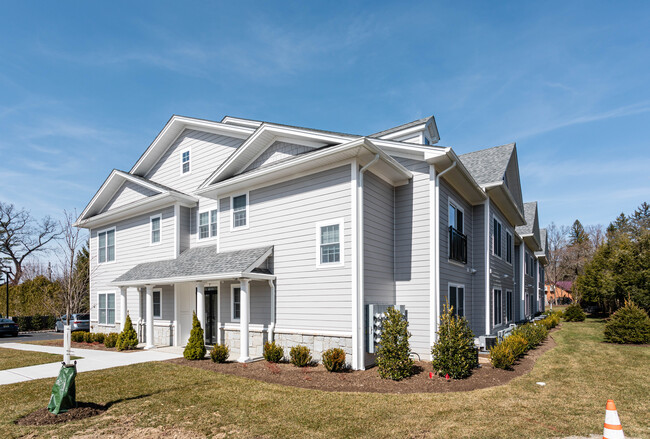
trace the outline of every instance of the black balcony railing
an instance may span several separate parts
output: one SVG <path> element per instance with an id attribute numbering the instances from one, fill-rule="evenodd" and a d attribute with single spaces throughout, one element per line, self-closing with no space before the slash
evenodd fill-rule
<path id="1" fill-rule="evenodd" d="M 467 236 L 457 231 L 453 226 L 449 226 L 449 259 L 464 263 L 465 265 L 467 262 Z"/>

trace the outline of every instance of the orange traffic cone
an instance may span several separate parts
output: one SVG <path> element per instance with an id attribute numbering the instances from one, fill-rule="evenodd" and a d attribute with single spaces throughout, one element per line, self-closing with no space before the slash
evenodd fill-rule
<path id="1" fill-rule="evenodd" d="M 624 439 L 624 435 L 623 431 L 615 405 L 613 400 L 608 400 L 606 407 L 606 415 L 604 424 L 604 428 L 603 439 Z"/>

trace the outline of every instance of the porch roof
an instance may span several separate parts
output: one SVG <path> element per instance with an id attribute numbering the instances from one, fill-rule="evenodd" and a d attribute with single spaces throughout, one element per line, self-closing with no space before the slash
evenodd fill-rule
<path id="1" fill-rule="evenodd" d="M 216 244 L 188 249 L 182 253 L 175 259 L 141 263 L 126 272 L 114 280 L 111 284 L 115 286 L 135 286 L 139 285 L 212 280 L 237 278 L 262 279 L 274 279 L 275 277 L 266 270 L 257 268 L 274 252 L 272 246 L 217 253 Z"/>

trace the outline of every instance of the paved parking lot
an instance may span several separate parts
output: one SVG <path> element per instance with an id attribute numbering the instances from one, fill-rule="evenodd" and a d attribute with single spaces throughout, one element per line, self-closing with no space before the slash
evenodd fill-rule
<path id="1" fill-rule="evenodd" d="M 31 341 L 52 340 L 58 339 L 62 340 L 63 336 L 63 333 L 57 333 L 53 331 L 51 332 L 45 332 L 23 333 L 19 333 L 19 337 L 5 336 L 0 336 L 0 344 L 7 343 L 19 343 Z"/>

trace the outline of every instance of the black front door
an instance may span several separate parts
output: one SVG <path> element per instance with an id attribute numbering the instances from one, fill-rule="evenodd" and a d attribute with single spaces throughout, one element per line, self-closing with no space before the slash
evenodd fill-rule
<path id="1" fill-rule="evenodd" d="M 205 295 L 205 342 L 212 345 L 217 343 L 217 311 L 218 289 L 217 287 L 206 287 L 204 291 Z"/>

